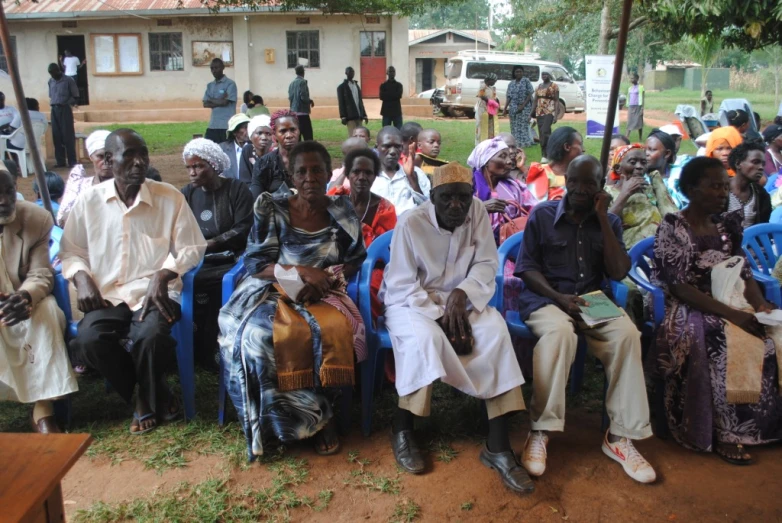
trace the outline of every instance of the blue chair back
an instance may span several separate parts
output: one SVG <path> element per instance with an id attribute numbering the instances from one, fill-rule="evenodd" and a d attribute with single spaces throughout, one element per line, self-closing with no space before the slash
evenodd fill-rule
<path id="1" fill-rule="evenodd" d="M 772 211 L 770 218 L 769 223 L 774 224 L 778 224 L 782 223 L 782 207 L 778 207 Z M 776 176 L 778 175 L 773 175 Z"/>
<path id="2" fill-rule="evenodd" d="M 504 303 L 504 268 L 508 260 L 515 260 L 518 256 L 523 239 L 523 230 L 508 238 L 500 247 L 498 251 L 499 264 L 495 278 L 495 293 L 491 303 L 500 313 L 504 315 L 503 305 Z"/>
<path id="3" fill-rule="evenodd" d="M 390 248 L 393 231 L 388 231 L 375 239 L 371 244 L 368 250 L 360 271 L 358 290 L 358 304 L 361 315 L 364 321 L 367 337 L 367 344 L 369 348 L 376 344 L 376 340 L 378 333 L 372 317 L 370 292 L 371 284 L 372 272 L 378 264 L 388 265 L 390 258 Z"/>
<path id="4" fill-rule="evenodd" d="M 652 269 L 647 260 L 653 260 L 654 237 L 650 237 L 641 241 L 631 248 L 629 255 L 631 259 L 631 267 L 628 277 L 641 289 L 651 294 L 652 298 L 653 314 L 653 323 L 652 328 L 657 328 L 663 321 L 665 309 L 664 296 L 663 290 L 650 283 Z"/>
<path id="5" fill-rule="evenodd" d="M 50 247 L 49 251 L 50 257 L 50 261 L 52 263 L 59 253 L 60 245 L 63 233 L 63 229 L 55 225 L 52 229 L 50 235 Z"/>
<path id="6" fill-rule="evenodd" d="M 778 223 L 768 223 L 755 225 L 745 230 L 743 240 L 743 249 L 753 270 L 757 271 L 765 275 L 770 276 L 779 256 L 779 250 L 782 249 L 782 224 Z"/>

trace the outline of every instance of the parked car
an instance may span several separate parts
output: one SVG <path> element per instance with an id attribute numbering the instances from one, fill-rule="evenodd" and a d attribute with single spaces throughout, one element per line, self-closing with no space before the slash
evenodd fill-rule
<path id="1" fill-rule="evenodd" d="M 584 94 L 561 64 L 539 60 L 539 55 L 532 53 L 519 53 L 484 51 L 460 51 L 457 56 L 449 59 L 446 70 L 445 98 L 441 105 L 442 112 L 447 116 L 462 113 L 470 117 L 474 117 L 474 107 L 481 82 L 489 73 L 494 73 L 499 78 L 496 85 L 498 98 L 504 103 L 507 87 L 512 78 L 513 66 L 523 65 L 525 74 L 535 86 L 540 80 L 541 71 L 549 72 L 560 89 L 560 96 L 558 118 L 562 117 L 565 112 L 583 112 L 585 108 Z"/>

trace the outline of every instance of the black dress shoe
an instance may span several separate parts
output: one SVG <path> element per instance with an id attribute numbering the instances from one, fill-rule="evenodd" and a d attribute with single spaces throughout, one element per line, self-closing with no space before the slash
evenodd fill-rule
<path id="1" fill-rule="evenodd" d="M 54 416 L 47 416 L 39 419 L 37 423 L 31 417 L 31 421 L 33 429 L 40 434 L 61 433 L 61 432 Z"/>
<path id="2" fill-rule="evenodd" d="M 535 487 L 527 472 L 518 462 L 515 455 L 511 450 L 497 453 L 491 453 L 485 444 L 480 454 L 480 460 L 484 465 L 497 471 L 501 478 L 504 485 L 511 490 L 518 493 L 529 493 L 534 492 Z"/>
<path id="3" fill-rule="evenodd" d="M 392 447 L 397 464 L 406 471 L 413 474 L 418 474 L 424 471 L 425 465 L 423 457 L 420 450 L 415 441 L 412 430 L 403 430 L 391 436 Z"/>

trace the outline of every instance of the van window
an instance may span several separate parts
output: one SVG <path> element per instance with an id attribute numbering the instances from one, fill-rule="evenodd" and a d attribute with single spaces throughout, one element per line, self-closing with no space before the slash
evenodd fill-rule
<path id="1" fill-rule="evenodd" d="M 509 81 L 513 79 L 513 68 L 518 65 L 523 65 L 525 76 L 532 81 L 537 81 L 539 78 L 539 67 L 537 66 L 512 63 L 497 63 L 475 62 L 468 62 L 467 67 L 467 79 L 484 79 L 490 73 L 497 75 L 498 80 L 502 80 Z"/>
<path id="2" fill-rule="evenodd" d="M 563 69 L 559 67 L 551 67 L 550 71 L 553 78 L 555 82 L 573 83 L 573 81 L 569 74 Z"/>
<path id="3" fill-rule="evenodd" d="M 449 61 L 446 66 L 446 77 L 449 79 L 459 79 L 461 75 L 463 62 L 459 60 L 460 61 Z"/>

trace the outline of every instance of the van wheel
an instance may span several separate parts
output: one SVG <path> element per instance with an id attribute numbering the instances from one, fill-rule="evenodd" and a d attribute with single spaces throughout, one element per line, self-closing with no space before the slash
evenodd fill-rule
<path id="1" fill-rule="evenodd" d="M 565 116 L 566 112 L 566 107 L 563 101 L 561 100 L 560 100 L 557 105 L 557 113 L 556 117 L 557 121 L 561 121 L 564 116 Z"/>
<path id="2" fill-rule="evenodd" d="M 441 106 L 440 107 L 440 113 L 441 111 L 443 117 L 449 117 L 451 116 L 450 111 L 448 108 Z"/>
<path id="3" fill-rule="evenodd" d="M 471 119 L 475 119 L 475 111 L 473 110 L 465 110 L 464 113 L 467 118 Z"/>

